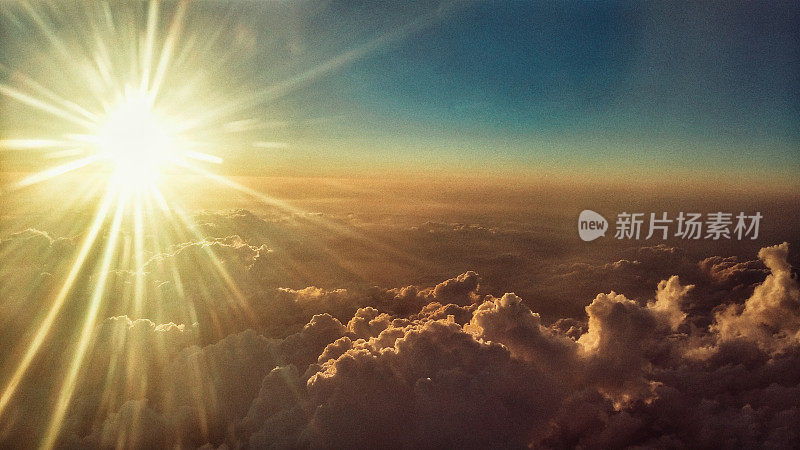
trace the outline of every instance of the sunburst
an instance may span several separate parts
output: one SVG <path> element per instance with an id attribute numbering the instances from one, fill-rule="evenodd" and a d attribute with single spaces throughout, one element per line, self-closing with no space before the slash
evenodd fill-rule
<path id="1" fill-rule="evenodd" d="M 157 234 L 152 217 L 157 215 L 186 238 L 203 238 L 180 205 L 165 200 L 162 190 L 170 185 L 168 171 L 187 171 L 295 215 L 301 210 L 238 184 L 218 174 L 212 167 L 225 161 L 213 151 L 222 142 L 238 141 L 231 131 L 261 119 L 252 116 L 253 108 L 282 96 L 438 20 L 448 8 L 444 7 L 370 40 L 290 78 L 232 99 L 207 91 L 227 78 L 212 49 L 223 46 L 224 29 L 209 27 L 185 27 L 190 1 L 179 1 L 168 8 L 153 0 L 142 11 L 140 2 L 114 4 L 113 12 L 109 3 L 71 5 L 81 11 L 60 11 L 60 4 L 34 6 L 25 2 L 0 12 L 11 22 L 34 27 L 40 40 L 47 43 L 45 54 L 52 56 L 51 67 L 40 68 L 48 82 L 0 63 L 0 68 L 8 82 L 0 82 L 0 95 L 50 119 L 53 128 L 69 130 L 56 136 L 17 137 L 0 141 L 0 150 L 11 151 L 37 149 L 65 162 L 40 170 L 4 188 L 12 193 L 80 171 L 93 170 L 102 176 L 87 178 L 87 184 L 101 180 L 104 192 L 68 270 L 10 376 L 0 390 L 0 420 L 44 343 L 83 273 L 93 271 L 93 283 L 81 327 L 65 371 L 42 444 L 45 449 L 56 445 L 92 337 L 112 267 L 131 255 L 123 269 L 135 273 L 131 310 L 141 312 L 144 300 L 145 234 Z M 208 249 L 208 259 L 197 264 L 208 266 L 246 322 L 249 310 L 246 299 L 215 254 Z M 132 251 L 120 252 L 122 230 L 127 216 L 132 217 Z M 65 21 L 76 15 L 83 21 L 68 28 L 73 35 L 63 36 L 63 29 L 52 25 L 53 20 Z M 355 233 L 318 218 L 313 224 L 333 233 Z M 38 130 L 40 124 L 21 119 L 18 129 Z M 184 281 L 176 277 L 175 284 L 180 287 Z M 209 282 L 198 275 L 199 284 Z M 261 142 L 273 142 L 268 135 Z M 195 307 L 187 301 L 187 310 Z"/>

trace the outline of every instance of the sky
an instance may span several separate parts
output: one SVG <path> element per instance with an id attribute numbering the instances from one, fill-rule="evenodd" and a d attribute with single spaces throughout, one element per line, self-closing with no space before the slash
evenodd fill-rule
<path id="1" fill-rule="evenodd" d="M 219 143 L 217 150 L 232 173 L 369 174 L 370 168 L 386 173 L 405 171 L 444 171 L 466 173 L 477 168 L 513 169 L 518 174 L 577 169 L 585 173 L 637 173 L 648 179 L 665 170 L 675 174 L 696 173 L 792 177 L 798 169 L 798 94 L 800 10 L 791 3 L 707 3 L 680 7 L 624 2 L 474 2 L 460 3 L 414 2 L 401 4 L 276 2 L 267 5 L 235 2 L 200 2 L 190 6 L 179 49 L 186 43 L 185 66 L 208 75 L 205 82 L 193 86 L 191 110 L 208 108 L 211 99 L 237 95 L 245 98 L 289 81 L 291 88 L 235 111 L 242 120 L 258 121 L 263 127 Z M 5 63 L 39 72 L 54 68 L 53 47 L 43 44 L 31 18 L 20 7 L 10 7 L 2 19 L 6 36 L 1 50 Z M 45 23 L 53 23 L 55 36 L 82 37 L 82 30 L 64 23 L 64 16 L 90 16 L 70 3 L 42 11 Z M 145 6 L 116 13 L 144 24 Z M 12 113 L 3 118 L 6 135 L 22 118 L 10 104 Z M 190 46 L 211 31 L 216 33 L 207 38 L 212 51 L 202 52 Z M 170 89 L 177 90 L 187 72 L 175 72 Z M 168 3 L 162 9 L 166 16 L 173 8 Z M 168 105 L 179 110 L 181 101 Z"/>
<path id="2" fill-rule="evenodd" d="M 795 448 L 800 440 L 800 205 L 798 201 L 798 5 L 789 3 L 509 2 L 18 1 L 0 2 L 0 448 Z M 580 219 L 587 215 L 603 228 L 587 242 Z M 640 235 L 621 233 L 631 212 L 641 218 Z M 690 214 L 702 232 L 695 238 L 684 233 Z"/>
<path id="3" fill-rule="evenodd" d="M 611 2 L 586 3 L 504 2 L 499 5 L 480 3 L 461 7 L 397 43 L 364 58 L 296 94 L 304 116 L 336 117 L 313 131 L 356 148 L 367 159 L 395 158 L 418 163 L 444 160 L 454 164 L 471 161 L 481 164 L 609 164 L 687 168 L 697 164 L 716 170 L 729 170 L 742 166 L 773 169 L 797 167 L 798 116 L 798 13 L 796 5 L 697 5 L 685 9 Z M 312 14 L 301 15 L 305 26 L 315 31 L 323 29 L 350 44 L 404 23 L 430 5 L 399 11 L 377 7 L 330 5 L 332 19 L 326 20 Z M 371 24 L 351 37 L 335 28 L 354 22 Z"/>

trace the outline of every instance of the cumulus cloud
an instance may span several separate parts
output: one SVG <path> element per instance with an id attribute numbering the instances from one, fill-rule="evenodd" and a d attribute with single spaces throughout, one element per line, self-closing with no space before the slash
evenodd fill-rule
<path id="1" fill-rule="evenodd" d="M 108 416 L 96 433 L 87 437 L 81 444 L 94 445 L 104 448 L 164 448 L 167 444 L 167 426 L 162 415 L 148 407 L 145 400 L 132 400 L 127 402 L 117 411 Z"/>
<path id="2" fill-rule="evenodd" d="M 286 218 L 261 218 L 240 210 L 228 215 L 205 214 L 202 229 L 221 234 L 152 254 L 147 265 L 148 301 L 156 303 L 163 316 L 147 318 L 115 313 L 98 325 L 61 435 L 63 445 L 151 447 L 527 447 L 791 447 L 800 436 L 800 293 L 786 243 L 761 249 L 758 262 L 723 256 L 693 259 L 675 247 L 661 246 L 637 249 L 610 262 L 559 265 L 552 284 L 526 290 L 527 296 L 488 289 L 476 270 L 455 271 L 426 284 L 381 287 L 323 282 L 303 284 L 301 274 L 267 276 L 282 251 L 261 232 Z M 22 397 L 9 407 L 14 421 L 0 430 L 0 440 L 35 439 L 50 410 L 54 386 L 42 377 L 21 386 Z M 70 254 L 73 244 L 37 231 L 28 231 L 0 242 L 3 253 L 26 261 L 36 277 L 48 268 L 48 258 L 33 258 L 16 248 L 30 248 L 45 255 Z M 572 293 L 581 290 L 583 314 L 550 318 L 533 307 Z M 187 283 L 190 268 L 213 253 L 241 298 L 210 270 L 200 282 Z M 498 229 L 435 227 L 427 233 L 502 234 Z M 164 314 L 177 299 L 177 288 L 195 307 Z M 592 284 L 599 279 L 621 284 L 619 290 Z M 587 286 L 571 284 L 583 278 Z"/>
<path id="3" fill-rule="evenodd" d="M 29 317 L 33 311 L 40 306 L 42 299 L 55 283 L 55 275 L 63 270 L 74 250 L 74 244 L 70 239 L 53 237 L 46 232 L 35 229 L 28 229 L 0 239 L 0 267 L 0 296 L 3 300 L 0 304 L 0 332 L 5 327 L 15 329 Z M 4 343 L 0 343 L 1 350 Z"/>
<path id="4" fill-rule="evenodd" d="M 551 380 L 514 359 L 503 345 L 478 340 L 453 321 L 437 320 L 412 324 L 397 330 L 387 329 L 381 334 L 393 334 L 394 344 L 385 346 L 389 341 L 377 338 L 372 342 L 358 342 L 347 352 L 323 364 L 307 383 L 308 395 L 314 412 L 299 440 L 314 446 L 395 446 L 522 445 L 525 439 L 518 430 L 537 418 L 552 405 Z"/>
<path id="5" fill-rule="evenodd" d="M 787 263 L 788 251 L 788 243 L 764 248 L 759 253 L 759 257 L 770 271 L 764 282 L 755 288 L 751 297 L 742 305 L 730 305 L 716 314 L 715 329 L 723 341 L 740 337 L 755 340 L 762 349 L 773 351 L 796 345 L 800 336 L 800 292 L 797 281 L 791 274 L 791 266 Z"/>
<path id="6" fill-rule="evenodd" d="M 489 298 L 477 307 L 470 322 L 463 328 L 486 341 L 502 343 L 514 357 L 539 368 L 545 373 L 556 373 L 560 371 L 566 380 L 575 375 L 577 346 L 574 341 L 543 326 L 539 314 L 534 313 L 523 303 L 521 298 L 512 293 L 506 293 L 500 298 Z"/>

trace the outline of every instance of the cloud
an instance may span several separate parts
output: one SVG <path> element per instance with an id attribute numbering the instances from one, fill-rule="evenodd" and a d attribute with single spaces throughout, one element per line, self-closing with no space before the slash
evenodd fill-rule
<path id="1" fill-rule="evenodd" d="M 478 283 L 479 279 L 478 274 L 473 271 L 468 271 L 455 278 L 450 279 L 438 284 L 433 290 L 433 297 L 436 301 L 446 304 L 450 303 L 463 306 L 474 302 L 475 298 L 474 294 L 478 288 Z"/>
<path id="2" fill-rule="evenodd" d="M 504 445 L 521 446 L 525 440 L 523 430 L 553 403 L 549 380 L 515 360 L 501 344 L 480 341 L 453 321 L 436 320 L 412 324 L 400 329 L 386 329 L 381 335 L 391 334 L 395 336 L 393 345 L 383 347 L 379 342 L 389 342 L 378 338 L 360 342 L 334 360 L 327 361 L 308 381 L 308 400 L 313 406 L 313 413 L 299 440 L 312 446 L 335 446 L 344 445 L 367 446 L 392 445 L 417 447 L 422 446 L 468 445 L 477 446 Z"/>
<path id="3" fill-rule="evenodd" d="M 569 378 L 577 369 L 575 360 L 578 347 L 574 341 L 543 326 L 539 314 L 534 313 L 523 303 L 521 298 L 512 293 L 507 293 L 500 298 L 491 298 L 483 302 L 474 312 L 471 320 L 465 329 L 486 341 L 502 343 L 514 357 L 533 365 L 548 373 L 554 373 L 560 371 L 566 375 L 565 379 Z"/>
<path id="4" fill-rule="evenodd" d="M 90 436 L 84 440 L 83 444 L 108 448 L 164 448 L 167 444 L 167 424 L 162 415 L 148 407 L 145 400 L 131 400 L 122 405 L 118 412 L 113 413 L 104 421 L 102 426 L 95 435 Z"/>
<path id="5" fill-rule="evenodd" d="M 655 302 L 648 303 L 647 308 L 655 314 L 663 316 L 670 326 L 673 331 L 677 330 L 678 326 L 682 323 L 686 316 L 682 309 L 683 300 L 689 291 L 694 287 L 693 285 L 681 286 L 678 276 L 672 276 L 667 280 L 663 280 L 658 284 Z"/>
<path id="6" fill-rule="evenodd" d="M 323 447 L 356 446 L 443 447 L 754 447 L 789 448 L 800 436 L 800 292 L 785 243 L 760 250 L 758 262 L 726 256 L 694 258 L 668 245 L 635 249 L 604 262 L 558 265 L 535 286 L 525 283 L 526 295 L 494 291 L 475 270 L 457 270 L 427 283 L 379 287 L 321 279 L 319 283 L 298 284 L 302 276 L 267 275 L 284 256 L 269 244 L 263 231 L 288 218 L 260 218 L 243 210 L 224 215 L 206 214 L 203 227 L 221 235 L 170 247 L 148 259 L 145 309 L 162 310 L 162 316 L 146 319 L 109 308 L 110 316 L 97 326 L 64 427 L 64 445 L 149 447 L 178 446 Z M 9 409 L 12 423 L 0 428 L 0 440 L 35 442 L 49 415 L 54 389 L 49 364 L 40 364 L 20 388 L 21 395 Z M 0 242 L 0 248 L 33 277 L 68 260 L 74 245 L 31 229 Z M 212 252 L 243 296 L 237 300 L 223 280 L 212 278 L 212 267 L 201 280 L 186 277 Z M 550 318 L 532 306 L 567 298 L 584 308 L 582 314 Z M 175 269 L 197 314 L 192 316 L 177 302 Z M 63 361 L 70 355 L 62 346 L 51 345 L 42 361 Z M 68 342 L 69 315 L 54 333 L 54 343 Z M 3 328 L 0 333 L 21 339 L 17 329 Z M 470 228 L 457 233 L 503 234 Z M 120 272 L 121 282 L 130 282 L 134 274 Z M 452 233 L 448 227 L 438 227 L 435 233 Z M 602 289 L 617 282 L 621 289 Z"/>
<path id="7" fill-rule="evenodd" d="M 298 442 L 298 437 L 307 424 L 307 398 L 305 382 L 301 378 L 296 366 L 280 366 L 274 368 L 263 380 L 257 396 L 253 401 L 246 416 L 242 421 L 239 428 L 241 435 L 249 437 L 246 443 L 252 448 L 277 447 L 282 448 L 296 446 Z"/>
<path id="8" fill-rule="evenodd" d="M 384 330 L 392 325 L 390 314 L 382 313 L 372 307 L 366 307 L 359 309 L 347 325 L 347 329 L 358 338 L 367 339 L 377 336 Z"/>
<path id="9" fill-rule="evenodd" d="M 789 248 L 787 243 L 761 249 L 759 257 L 771 272 L 762 283 L 754 289 L 752 296 L 742 305 L 731 305 L 716 314 L 716 323 L 714 327 L 723 341 L 740 337 L 755 340 L 763 350 L 774 351 L 796 345 L 800 336 L 800 292 L 796 278 L 792 276 L 791 267 L 787 261 Z"/>
<path id="10" fill-rule="evenodd" d="M 74 243 L 68 238 L 54 238 L 46 232 L 35 229 L 27 229 L 0 239 L 0 259 L 3 263 L 0 267 L 0 296 L 3 300 L 0 304 L 0 327 L 9 327 L 16 328 L 38 308 L 42 298 L 53 285 L 56 279 L 55 275 L 63 271 L 74 249 Z M 4 346 L 0 342 L 0 350 Z"/>
<path id="11" fill-rule="evenodd" d="M 165 385 L 164 411 L 178 424 L 178 441 L 184 445 L 201 445 L 206 442 L 218 442 L 224 440 L 229 424 L 241 420 L 246 414 L 253 399 L 256 395 L 262 379 L 280 362 L 279 342 L 265 338 L 250 330 L 228 336 L 218 342 L 202 348 L 195 346 L 184 349 L 169 365 Z"/>

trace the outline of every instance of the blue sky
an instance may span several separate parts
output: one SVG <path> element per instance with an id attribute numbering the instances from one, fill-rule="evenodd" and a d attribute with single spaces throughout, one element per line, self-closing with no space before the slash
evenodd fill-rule
<path id="1" fill-rule="evenodd" d="M 765 167 L 797 166 L 800 53 L 800 23 L 797 6 L 773 3 L 748 5 L 660 5 L 601 2 L 488 2 L 469 5 L 415 34 L 336 72 L 286 100 L 307 115 L 329 115 L 337 118 L 318 132 L 338 138 L 367 142 L 376 156 L 395 149 L 424 159 L 457 155 L 478 160 L 549 161 L 596 161 L 616 164 L 637 161 L 648 163 L 725 165 L 731 161 Z M 381 32 L 353 30 L 355 24 L 382 15 L 387 30 L 430 8 L 426 3 L 416 11 L 330 6 L 337 14 L 324 20 L 322 39 L 336 41 L 347 46 Z M 319 25 L 312 16 L 306 18 L 309 29 Z"/>
<path id="2" fill-rule="evenodd" d="M 435 18 L 293 87 L 282 96 L 238 113 L 257 120 L 287 124 L 231 140 L 221 152 L 230 164 L 261 169 L 303 167 L 311 171 L 363 169 L 364 165 L 387 168 L 451 167 L 468 171 L 478 167 L 627 169 L 632 168 L 753 172 L 796 174 L 800 167 L 800 7 L 795 3 L 768 2 L 684 3 L 567 1 L 563 2 L 478 2 L 441 5 L 437 2 L 288 2 L 214 1 L 191 3 L 179 49 L 188 42 L 212 43 L 206 53 L 187 52 L 189 62 L 198 65 L 188 73 L 208 73 L 211 82 L 201 85 L 198 99 L 245 97 L 302 74 L 431 15 Z M 0 58 L 5 66 L 23 71 L 60 93 L 52 84 L 75 83 L 49 54 L 46 40 L 23 9 L 9 8 L 2 18 Z M 56 37 L 70 36 L 79 50 L 91 48 L 86 22 L 102 16 L 65 3 L 37 9 Z M 109 13 L 123 17 L 137 17 L 142 30 L 146 19 L 145 3 L 115 3 Z M 287 152 L 265 152 L 246 145 L 248 141 L 285 141 Z M 8 108 L 0 123 L 7 131 L 23 113 Z M 165 33 L 174 5 L 163 4 L 160 34 Z M 181 87 L 184 74 L 177 73 L 168 83 Z"/>

